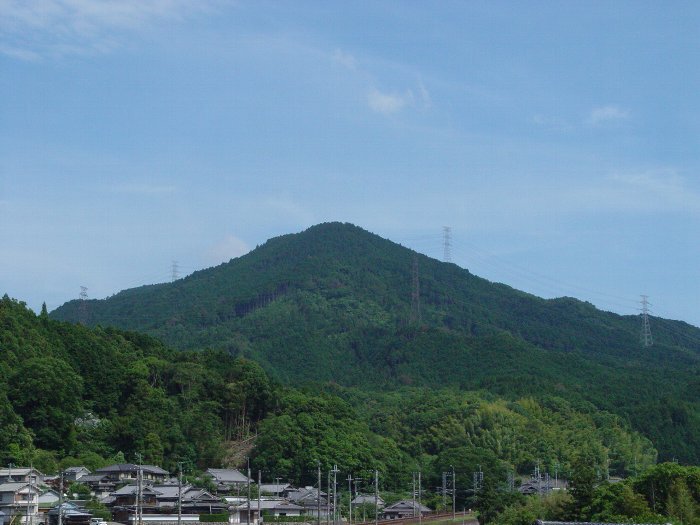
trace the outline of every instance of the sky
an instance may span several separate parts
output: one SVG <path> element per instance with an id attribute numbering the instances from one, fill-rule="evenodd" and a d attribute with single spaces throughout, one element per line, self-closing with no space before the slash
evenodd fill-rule
<path id="1" fill-rule="evenodd" d="M 0 290 L 38 310 L 45 301 L 49 311 L 78 296 L 84 285 L 90 298 L 104 298 L 127 288 L 171 280 L 175 260 L 179 277 L 242 255 L 269 238 L 328 221 L 347 221 L 438 259 L 444 258 L 443 226 L 451 227 L 451 261 L 475 274 L 544 297 L 572 296 L 622 314 L 639 314 L 641 293 L 649 296 L 652 314 L 700 325 L 700 157 L 700 3 L 693 1 L 373 1 L 79 0 L 0 0 Z"/>

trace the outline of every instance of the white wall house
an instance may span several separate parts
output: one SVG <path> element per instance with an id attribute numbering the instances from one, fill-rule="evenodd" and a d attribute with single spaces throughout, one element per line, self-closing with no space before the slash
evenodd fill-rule
<path id="1" fill-rule="evenodd" d="M 18 525 L 33 525 L 38 522 L 37 518 L 39 506 L 39 491 L 35 485 L 24 482 L 8 482 L 0 484 L 0 511 L 4 512 L 6 524 L 13 520 Z"/>

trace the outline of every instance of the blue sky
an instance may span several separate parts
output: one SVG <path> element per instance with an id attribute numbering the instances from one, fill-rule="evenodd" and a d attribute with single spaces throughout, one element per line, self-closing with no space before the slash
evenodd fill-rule
<path id="1" fill-rule="evenodd" d="M 272 236 L 298 231 L 323 221 L 347 221 L 441 259 L 443 225 L 452 227 L 452 260 L 478 275 L 546 297 L 570 295 L 623 314 L 637 313 L 640 293 L 649 295 L 655 314 L 700 325 L 700 243 L 700 4 L 696 2 L 456 2 L 368 1 L 364 2 L 177 0 L 0 0 L 0 290 L 38 309 L 44 300 L 51 309 L 78 295 L 83 284 L 91 298 L 101 298 L 133 286 L 170 280 L 171 261 L 178 261 L 181 275 L 237 257 Z"/>

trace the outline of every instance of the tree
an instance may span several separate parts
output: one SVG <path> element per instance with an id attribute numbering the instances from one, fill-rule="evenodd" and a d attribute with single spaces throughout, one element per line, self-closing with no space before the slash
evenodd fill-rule
<path id="1" fill-rule="evenodd" d="M 692 496 L 684 479 L 677 479 L 672 484 L 669 493 L 669 497 L 667 503 L 667 513 L 669 517 L 676 518 L 683 525 L 695 525 L 698 521 L 698 506 Z"/>
<path id="2" fill-rule="evenodd" d="M 570 519 L 576 521 L 588 521 L 592 511 L 592 506 L 594 495 L 595 483 L 597 479 L 596 471 L 590 457 L 583 455 L 576 459 L 572 466 L 572 475 L 569 481 L 569 489 L 572 499 L 568 509 L 568 514 Z"/>
<path id="3" fill-rule="evenodd" d="M 8 396 L 18 414 L 22 414 L 25 425 L 34 431 L 36 446 L 52 450 L 70 450 L 75 439 L 73 423 L 81 408 L 82 378 L 62 359 L 47 356 L 28 359 L 19 365 L 9 381 Z"/>

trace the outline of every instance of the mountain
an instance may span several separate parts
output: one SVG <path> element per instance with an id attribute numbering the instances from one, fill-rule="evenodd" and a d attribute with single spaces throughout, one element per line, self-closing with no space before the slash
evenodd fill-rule
<path id="1" fill-rule="evenodd" d="M 644 348 L 639 343 L 640 323 L 638 316 L 623 316 L 597 310 L 593 305 L 570 298 L 547 300 L 478 277 L 453 264 L 436 261 L 350 224 L 326 223 L 299 233 L 273 238 L 246 255 L 216 267 L 203 270 L 175 282 L 128 289 L 104 300 L 70 301 L 50 314 L 54 319 L 133 330 L 154 336 L 178 349 L 215 349 L 256 360 L 275 379 L 287 384 L 330 382 L 366 390 L 390 390 L 409 385 L 429 387 L 451 386 L 465 390 L 481 389 L 513 400 L 521 396 L 560 396 L 579 406 L 591 405 L 620 415 L 653 441 L 661 457 L 700 463 L 700 329 L 682 322 L 653 318 L 654 345 Z M 416 276 L 419 283 L 420 320 L 414 301 Z"/>
<path id="2" fill-rule="evenodd" d="M 380 470 L 382 490 L 407 490 L 416 467 L 422 470 L 426 486 L 439 486 L 442 473 L 452 465 L 463 476 L 483 467 L 492 478 L 504 482 L 514 469 L 526 475 L 536 466 L 565 475 L 584 450 L 594 467 L 617 474 L 637 473 L 656 462 L 657 453 L 650 441 L 632 430 L 623 419 L 589 405 L 578 407 L 556 396 L 507 400 L 482 392 L 406 387 L 390 392 L 371 392 L 334 385 L 304 389 L 282 386 L 270 380 L 258 364 L 223 351 L 173 351 L 147 335 L 113 329 L 92 328 L 49 319 L 44 310 L 38 316 L 21 303 L 6 296 L 0 299 L 0 456 L 2 463 L 31 464 L 45 473 L 81 464 L 91 469 L 142 456 L 142 460 L 175 471 L 181 461 L 199 471 L 212 466 L 242 466 L 249 456 L 253 468 L 295 483 L 313 484 L 319 462 L 324 471 L 336 465 L 344 472 L 360 474 L 371 468 Z"/>

